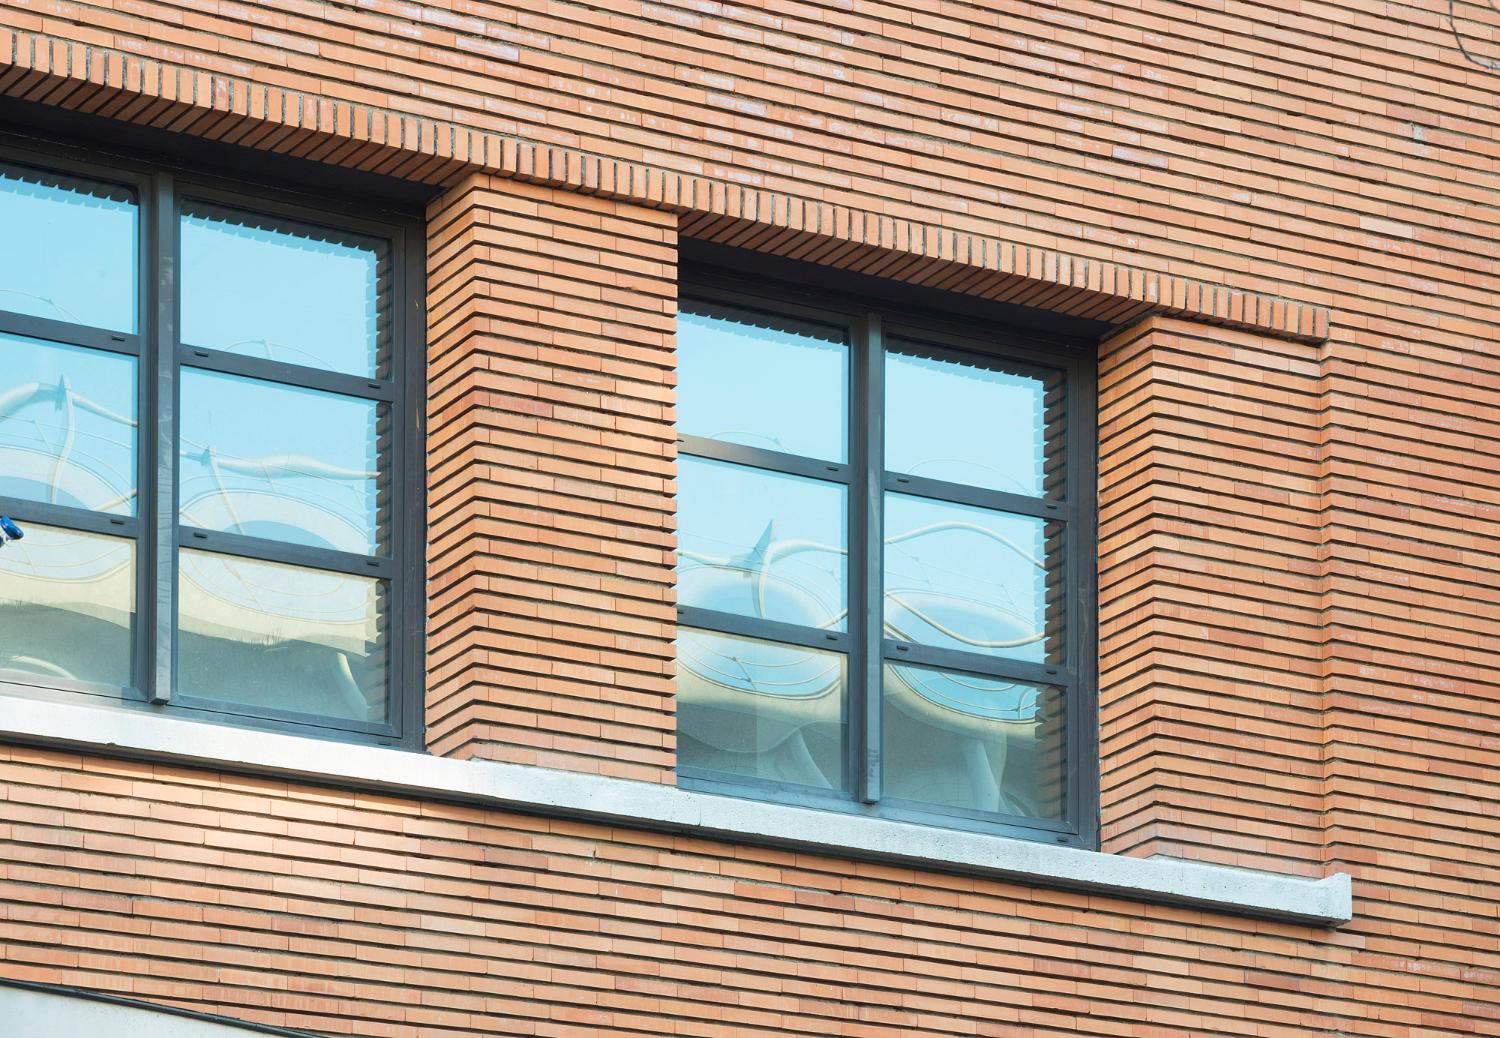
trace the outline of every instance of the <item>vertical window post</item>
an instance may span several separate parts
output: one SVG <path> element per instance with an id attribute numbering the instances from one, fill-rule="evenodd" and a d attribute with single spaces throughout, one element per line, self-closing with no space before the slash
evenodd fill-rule
<path id="1" fill-rule="evenodd" d="M 147 688 L 150 702 L 160 705 L 171 701 L 175 678 L 174 661 L 177 571 L 176 546 L 176 470 L 177 464 L 176 353 L 177 248 L 176 209 L 171 175 L 154 176 L 149 235 L 152 263 L 142 268 L 153 287 L 151 313 L 154 331 L 146 351 L 150 383 L 149 406 L 143 415 L 142 428 L 150 432 L 143 445 L 152 467 L 148 516 L 154 525 L 142 570 L 149 574 L 148 596 L 142 624 L 150 646 Z"/>
<path id="2" fill-rule="evenodd" d="M 859 650 L 862 726 L 862 756 L 858 778 L 858 797 L 865 804 L 876 804 L 882 796 L 882 659 L 884 592 L 882 577 L 884 472 L 884 364 L 881 317 L 869 313 L 862 318 L 855 357 L 859 422 L 855 433 L 859 451 L 859 507 L 855 514 L 860 554 L 855 563 L 861 571 L 864 594 L 856 627 Z"/>

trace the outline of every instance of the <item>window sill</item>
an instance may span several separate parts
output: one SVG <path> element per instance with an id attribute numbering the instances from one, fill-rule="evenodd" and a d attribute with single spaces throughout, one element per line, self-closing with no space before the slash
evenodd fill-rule
<path id="1" fill-rule="evenodd" d="M 685 833 L 1039 885 L 1297 923 L 1336 926 L 1352 919 L 1351 882 L 1343 873 L 1317 880 L 1168 859 L 1132 858 L 990 835 L 727 797 L 654 784 L 492 762 L 452 760 L 404 750 L 339 743 L 295 735 L 239 729 L 139 712 L 27 698 L 0 694 L 0 739 L 369 789 L 422 798 L 457 801 L 528 813 L 576 818 L 629 827 Z"/>

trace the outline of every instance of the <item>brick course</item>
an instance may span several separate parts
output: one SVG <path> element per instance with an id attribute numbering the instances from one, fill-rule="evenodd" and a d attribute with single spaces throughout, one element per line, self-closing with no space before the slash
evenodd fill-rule
<path id="1" fill-rule="evenodd" d="M 1368 930 L 1333 932 L 806 855 L 194 771 L 23 749 L 4 749 L 0 769 L 10 795 L 0 917 L 6 976 L 71 983 L 336 1035 L 840 1035 L 881 1038 L 911 1035 L 1263 1035 L 1444 1033 L 1461 1027 L 1477 988 L 1457 963 L 1437 958 L 1417 972 Z"/>

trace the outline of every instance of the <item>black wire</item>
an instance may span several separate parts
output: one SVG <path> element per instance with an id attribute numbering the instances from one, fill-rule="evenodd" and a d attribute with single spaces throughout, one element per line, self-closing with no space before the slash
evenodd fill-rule
<path id="1" fill-rule="evenodd" d="M 219 1014 L 152 1002 L 66 985 L 21 980 L 0 976 L 0 987 L 7 987 L 115 1005 L 214 1023 L 246 1032 L 277 1036 L 281 1038 L 318 1038 L 314 1033 L 272 1025 L 257 1023 Z"/>
<path id="2" fill-rule="evenodd" d="M 1448 0 L 1448 19 L 1458 48 L 1465 58 L 1480 67 L 1492 71 L 1500 71 L 1500 59 L 1484 57 L 1471 53 L 1464 41 L 1463 34 L 1459 31 L 1458 22 L 1455 11 L 1458 0 Z M 1489 8 L 1500 14 L 1500 5 L 1497 5 L 1497 0 L 1488 0 Z"/>

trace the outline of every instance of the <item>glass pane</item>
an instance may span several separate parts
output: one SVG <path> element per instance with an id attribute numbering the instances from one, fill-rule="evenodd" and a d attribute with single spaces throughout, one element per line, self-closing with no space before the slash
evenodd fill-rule
<path id="1" fill-rule="evenodd" d="M 137 330 L 137 209 L 132 191 L 122 187 L 0 164 L 0 223 L 6 247 L 0 249 L 0 310 L 125 332 Z"/>
<path id="2" fill-rule="evenodd" d="M 678 604 L 814 627 L 842 630 L 846 627 L 846 491 L 844 486 L 694 457 L 679 458 L 678 497 Z"/>
<path id="3" fill-rule="evenodd" d="M 388 251 L 383 242 L 232 209 L 195 203 L 183 215 L 180 226 L 182 263 L 181 338 L 187 344 L 362 376 L 386 377 Z"/>
<path id="4" fill-rule="evenodd" d="M 1062 497 L 1062 437 L 1065 407 L 1061 375 L 1050 379 L 917 354 L 920 346 L 901 342 L 899 349 L 914 351 L 886 353 L 886 468 L 891 471 L 1029 496 Z"/>
<path id="5" fill-rule="evenodd" d="M 180 551 L 178 689 L 181 695 L 229 703 L 255 711 L 283 711 L 378 723 L 386 720 L 388 635 L 385 581 L 189 550 Z"/>
<path id="6" fill-rule="evenodd" d="M 25 538 L 0 546 L 0 671 L 44 681 L 84 682 L 123 687 L 132 685 L 132 634 L 136 597 L 135 548 L 133 541 L 20 522 Z"/>
<path id="7" fill-rule="evenodd" d="M 885 623 L 887 638 L 1035 662 L 1062 661 L 1061 525 L 1040 519 L 896 494 L 887 494 L 885 517 Z"/>
<path id="8" fill-rule="evenodd" d="M 679 391 L 678 417 L 680 432 L 760 448 L 842 462 L 847 458 L 848 401 L 847 386 L 847 333 L 840 328 L 716 306 L 692 303 L 695 312 L 681 312 L 678 322 Z"/>
<path id="9" fill-rule="evenodd" d="M 181 518 L 186 525 L 362 554 L 377 554 L 382 548 L 379 527 L 383 518 L 377 440 L 387 420 L 385 404 L 214 372 L 183 368 L 181 380 L 180 454 Z"/>
<path id="10" fill-rule="evenodd" d="M 0 334 L 0 461 L 0 495 L 118 514 L 134 514 L 136 504 L 137 362 L 131 357 Z"/>
<path id="11" fill-rule="evenodd" d="M 996 678 L 907 666 L 884 666 L 883 755 L 885 791 L 890 797 L 971 810 L 1032 818 L 1061 819 L 1066 813 L 1066 755 L 1064 698 L 1059 689 Z"/>
<path id="12" fill-rule="evenodd" d="M 844 788 L 846 663 L 844 654 L 684 628 L 679 632 L 677 681 L 678 757 L 680 766 L 828 789 Z"/>

